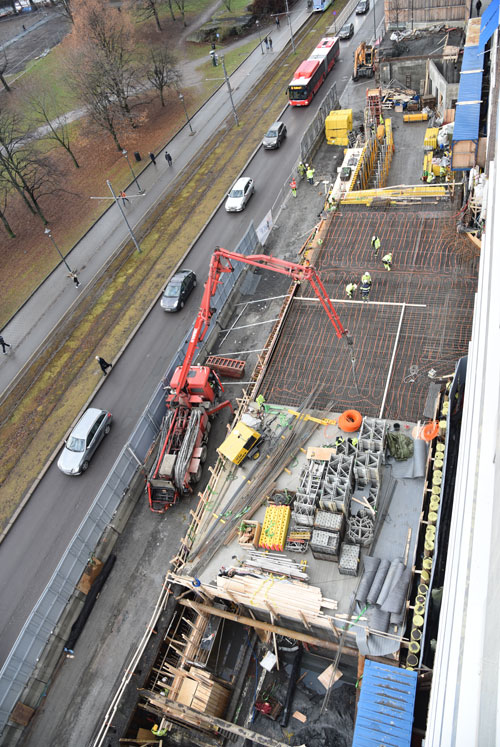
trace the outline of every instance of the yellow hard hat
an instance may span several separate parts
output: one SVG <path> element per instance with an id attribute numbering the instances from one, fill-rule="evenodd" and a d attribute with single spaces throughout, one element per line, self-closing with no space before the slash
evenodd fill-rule
<path id="1" fill-rule="evenodd" d="M 157 724 L 153 724 L 155 725 L 152 728 L 152 730 L 153 732 L 158 731 L 159 727 Z"/>

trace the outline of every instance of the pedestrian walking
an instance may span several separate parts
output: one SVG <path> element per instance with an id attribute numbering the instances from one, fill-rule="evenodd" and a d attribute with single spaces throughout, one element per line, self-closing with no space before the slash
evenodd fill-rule
<path id="1" fill-rule="evenodd" d="M 374 256 L 377 257 L 381 243 L 379 237 L 377 235 L 373 235 L 371 240 L 371 244 L 372 248 L 374 251 Z"/>
<path id="2" fill-rule="evenodd" d="M 306 176 L 309 184 L 314 184 L 314 176 L 315 170 L 312 166 L 307 164 L 306 167 Z"/>
<path id="3" fill-rule="evenodd" d="M 348 300 L 353 298 L 353 292 L 357 289 L 358 285 L 352 282 L 351 282 L 347 284 L 345 289 Z"/>
<path id="4" fill-rule="evenodd" d="M 122 200 L 122 204 L 124 205 L 129 202 L 129 200 L 125 192 L 123 191 L 121 191 L 119 195 L 119 196 Z"/>
<path id="5" fill-rule="evenodd" d="M 267 35 L 264 40 L 265 46 L 267 51 L 269 48 L 269 43 Z"/>
<path id="6" fill-rule="evenodd" d="M 113 364 L 108 362 L 103 358 L 99 356 L 94 357 L 99 364 L 104 375 L 105 377 L 107 374 L 107 369 L 113 367 Z"/>
<path id="7" fill-rule="evenodd" d="M 292 178 L 292 179 L 289 186 L 290 186 L 292 193 L 293 197 L 296 197 L 297 193 L 297 186 L 296 182 L 294 178 Z"/>
<path id="8" fill-rule="evenodd" d="M 481 0 L 477 0 L 475 7 L 476 8 L 477 16 L 481 15 L 480 14 L 481 9 L 482 5 Z"/>
<path id="9" fill-rule="evenodd" d="M 171 155 L 167 152 L 165 152 L 165 158 L 167 162 L 169 167 L 171 167 L 173 162 L 172 159 Z"/>
<path id="10" fill-rule="evenodd" d="M 4 354 L 7 354 L 7 349 L 6 351 L 7 346 L 9 349 L 11 346 L 9 343 L 5 342 L 4 338 L 0 334 L 0 345 Z"/>
<path id="11" fill-rule="evenodd" d="M 273 51 L 272 38 L 270 37 L 268 38 L 269 48 L 271 52 Z"/>
<path id="12" fill-rule="evenodd" d="M 275 23 L 278 30 L 280 26 L 280 21 L 279 16 L 276 16 Z"/>
<path id="13" fill-rule="evenodd" d="M 76 273 L 75 272 L 71 272 L 68 276 L 69 278 L 73 280 L 74 284 L 77 289 L 80 285 L 80 283 Z"/>
<path id="14" fill-rule="evenodd" d="M 150 152 L 149 155 L 151 161 L 156 167 L 156 158 L 154 153 L 152 152 Z"/>
<path id="15" fill-rule="evenodd" d="M 384 266 L 387 271 L 391 271 L 392 259 L 392 254 L 393 253 L 389 252 L 382 258 L 382 262 Z"/>

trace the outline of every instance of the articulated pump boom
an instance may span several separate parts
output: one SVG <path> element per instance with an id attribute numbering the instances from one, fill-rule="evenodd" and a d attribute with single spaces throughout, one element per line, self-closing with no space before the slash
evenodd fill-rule
<path id="1" fill-rule="evenodd" d="M 298 282 L 308 280 L 330 320 L 339 339 L 347 334 L 334 308 L 318 275 L 313 267 L 305 266 L 264 255 L 243 255 L 217 247 L 211 259 L 208 277 L 183 364 L 175 370 L 167 390 L 166 402 L 167 411 L 162 424 L 158 453 L 150 473 L 147 486 L 150 507 L 153 512 L 163 513 L 183 495 L 193 491 L 193 486 L 201 477 L 202 465 L 207 455 L 207 442 L 210 429 L 210 418 L 220 409 L 231 404 L 227 401 L 217 404 L 218 397 L 224 390 L 218 376 L 206 366 L 192 365 L 199 344 L 205 337 L 215 310 L 211 306 L 211 301 L 221 280 L 221 274 L 233 272 L 232 262 L 241 262 L 262 269 L 268 269 L 287 276 Z"/>

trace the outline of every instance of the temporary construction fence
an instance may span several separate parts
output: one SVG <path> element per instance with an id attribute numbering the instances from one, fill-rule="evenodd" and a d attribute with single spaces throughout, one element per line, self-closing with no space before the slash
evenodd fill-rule
<path id="1" fill-rule="evenodd" d="M 142 467 L 159 432 L 166 408 L 163 384 L 163 380 L 169 380 L 175 369 L 184 359 L 190 335 L 171 361 L 161 382 L 157 386 L 145 409 L 83 520 L 69 543 L 49 581 L 26 621 L 0 672 L 0 735 L 6 725 L 12 710 L 29 684 L 47 644 L 55 640 L 54 631 L 96 546 L 120 507 L 138 470 Z M 211 320 L 212 329 L 227 303 L 239 277 L 246 268 L 243 264 L 235 263 L 233 272 L 224 275 L 213 298 L 213 305 L 217 310 Z M 246 255 L 256 252 L 259 242 L 252 222 L 235 250 Z M 37 671 L 37 682 L 48 682 L 51 675 L 44 676 Z M 208 340 L 207 336 L 199 353 L 206 347 Z"/>

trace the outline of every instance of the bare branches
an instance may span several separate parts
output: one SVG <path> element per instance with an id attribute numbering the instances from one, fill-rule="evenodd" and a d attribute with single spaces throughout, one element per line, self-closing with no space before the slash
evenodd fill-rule
<path id="1" fill-rule="evenodd" d="M 181 15 L 184 27 L 185 26 L 187 25 L 185 19 L 185 0 L 175 0 L 175 3 Z"/>
<path id="2" fill-rule="evenodd" d="M 133 26 L 126 10 L 119 11 L 98 0 L 83 0 L 73 11 L 75 30 L 73 37 L 73 52 L 70 59 L 71 73 L 81 95 L 95 121 L 106 122 L 105 128 L 116 138 L 116 128 L 112 124 L 116 119 L 116 114 L 113 110 L 117 108 L 128 121 L 131 126 L 136 127 L 131 112 L 130 98 L 136 88 L 137 82 L 137 67 L 134 56 L 134 39 Z"/>
<path id="3" fill-rule="evenodd" d="M 9 62 L 4 48 L 0 56 L 0 80 L 4 87 L 7 92 L 11 92 L 11 88 L 5 78 L 5 74 L 7 73 Z"/>
<path id="4" fill-rule="evenodd" d="M 35 126 L 42 127 L 41 139 L 52 140 L 65 149 L 72 159 L 74 166 L 79 169 L 79 164 L 70 146 L 70 141 L 68 121 L 65 115 L 58 114 L 54 115 L 57 110 L 56 100 L 51 86 L 49 81 L 41 82 L 37 81 L 36 85 L 32 85 L 23 89 L 23 98 L 28 104 Z"/>
<path id="5" fill-rule="evenodd" d="M 165 106 L 164 95 L 164 90 L 169 87 L 178 88 L 181 80 L 180 74 L 175 64 L 175 58 L 169 52 L 164 49 L 151 51 L 151 61 L 146 73 L 148 79 L 151 84 L 159 93 L 162 106 Z"/>
<path id="6" fill-rule="evenodd" d="M 158 11 L 158 7 L 160 3 L 160 0 L 140 0 L 139 7 L 139 15 L 146 19 L 154 18 L 156 25 L 158 31 L 162 31 Z"/>
<path id="7" fill-rule="evenodd" d="M 31 212 L 38 215 L 46 225 L 47 221 L 39 203 L 40 198 L 47 194 L 55 191 L 54 174 L 40 157 L 33 142 L 25 139 L 24 129 L 16 115 L 4 111 L 0 116 L 0 185 L 17 191 Z"/>

